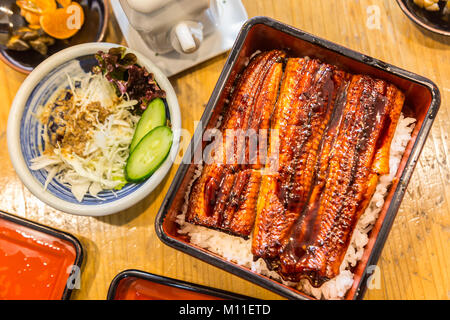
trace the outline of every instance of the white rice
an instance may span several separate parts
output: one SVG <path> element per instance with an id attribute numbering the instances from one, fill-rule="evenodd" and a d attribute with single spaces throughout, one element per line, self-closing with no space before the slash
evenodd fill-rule
<path id="1" fill-rule="evenodd" d="M 185 222 L 185 216 L 190 189 L 194 180 L 201 174 L 202 167 L 199 165 L 185 196 L 185 201 L 181 213 L 177 218 L 177 222 L 180 226 L 179 233 L 189 235 L 191 243 L 215 253 L 223 257 L 227 260 L 248 268 L 253 271 L 272 278 L 287 285 L 295 287 L 301 291 L 318 299 L 342 299 L 353 284 L 354 275 L 351 270 L 363 256 L 365 246 L 368 242 L 368 234 L 374 225 L 383 206 L 385 197 L 389 186 L 394 178 L 406 147 L 411 137 L 415 119 L 411 118 L 406 118 L 401 114 L 391 145 L 390 154 L 390 173 L 380 177 L 379 183 L 368 207 L 359 220 L 353 234 L 352 239 L 343 262 L 340 268 L 340 273 L 334 278 L 326 282 L 320 288 L 313 288 L 306 278 L 298 283 L 283 281 L 276 271 L 270 271 L 262 259 L 254 261 L 251 251 L 251 237 L 247 240 L 218 231 L 195 225 Z"/>

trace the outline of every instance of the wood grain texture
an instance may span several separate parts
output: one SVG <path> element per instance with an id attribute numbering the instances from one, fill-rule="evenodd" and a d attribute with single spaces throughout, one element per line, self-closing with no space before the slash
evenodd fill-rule
<path id="1" fill-rule="evenodd" d="M 442 97 L 442 105 L 416 168 L 378 264 L 379 287 L 367 291 L 365 299 L 450 299 L 450 293 L 450 149 L 450 39 L 430 33 L 414 25 L 401 11 L 394 0 L 343 0 L 339 1 L 319 0 L 243 0 L 249 16 L 266 15 L 321 37 L 427 77 L 436 83 L 440 89 Z M 105 299 L 111 279 L 119 272 L 126 269 L 133 268 L 214 287 L 264 299 L 278 299 L 282 297 L 162 244 L 155 234 L 154 219 L 177 168 L 175 165 L 158 188 L 140 203 L 129 210 L 110 216 L 98 218 L 69 215 L 50 208 L 34 197 L 23 185 L 15 173 L 8 156 L 6 140 L 6 130 L 9 108 L 16 93 L 25 76 L 0 63 L 0 163 L 0 209 L 72 233 L 80 239 L 86 251 L 80 289 L 74 291 L 73 299 Z M 169 79 L 177 93 L 182 112 L 183 126 L 192 134 L 195 121 L 199 120 L 228 55 L 224 54 Z M 106 41 L 125 44 L 112 12 Z M 371 28 L 370 20 L 379 8 L 380 15 L 379 28 Z"/>

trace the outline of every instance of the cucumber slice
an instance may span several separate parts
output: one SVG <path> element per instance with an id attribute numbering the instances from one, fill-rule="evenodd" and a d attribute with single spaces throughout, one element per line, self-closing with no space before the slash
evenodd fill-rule
<path id="1" fill-rule="evenodd" d="M 166 114 L 165 105 L 162 99 L 156 98 L 150 102 L 147 108 L 143 113 L 136 127 L 132 141 L 130 145 L 130 154 L 145 135 L 158 126 L 162 126 L 166 125 Z"/>
<path id="2" fill-rule="evenodd" d="M 172 130 L 166 126 L 159 126 L 152 130 L 142 138 L 128 158 L 125 169 L 125 175 L 127 180 L 133 182 L 139 182 L 147 178 L 154 173 L 166 158 L 172 145 L 173 135 Z"/>

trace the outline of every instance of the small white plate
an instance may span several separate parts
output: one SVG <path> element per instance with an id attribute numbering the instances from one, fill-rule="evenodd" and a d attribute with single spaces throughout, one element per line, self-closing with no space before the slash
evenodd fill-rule
<path id="1" fill-rule="evenodd" d="M 110 2 L 121 30 L 129 47 L 143 53 L 149 58 L 169 77 L 221 54 L 231 49 L 243 24 L 247 21 L 248 16 L 244 6 L 240 0 L 217 1 L 219 8 L 220 16 L 216 30 L 212 33 L 205 37 L 198 50 L 191 54 L 181 54 L 175 51 L 165 54 L 156 54 L 147 44 L 141 34 L 131 26 L 124 11 L 121 6 L 119 0 L 111 0 Z"/>

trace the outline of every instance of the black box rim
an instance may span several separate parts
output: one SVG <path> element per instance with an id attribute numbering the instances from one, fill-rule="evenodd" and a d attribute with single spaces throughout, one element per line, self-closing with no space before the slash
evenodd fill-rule
<path id="1" fill-rule="evenodd" d="M 123 279 L 133 277 L 168 286 L 183 289 L 224 299 L 233 300 L 246 300 L 255 299 L 249 297 L 218 289 L 180 280 L 158 275 L 151 273 L 135 269 L 127 269 L 116 275 L 112 281 L 108 290 L 107 300 L 114 300 L 118 286 Z"/>

